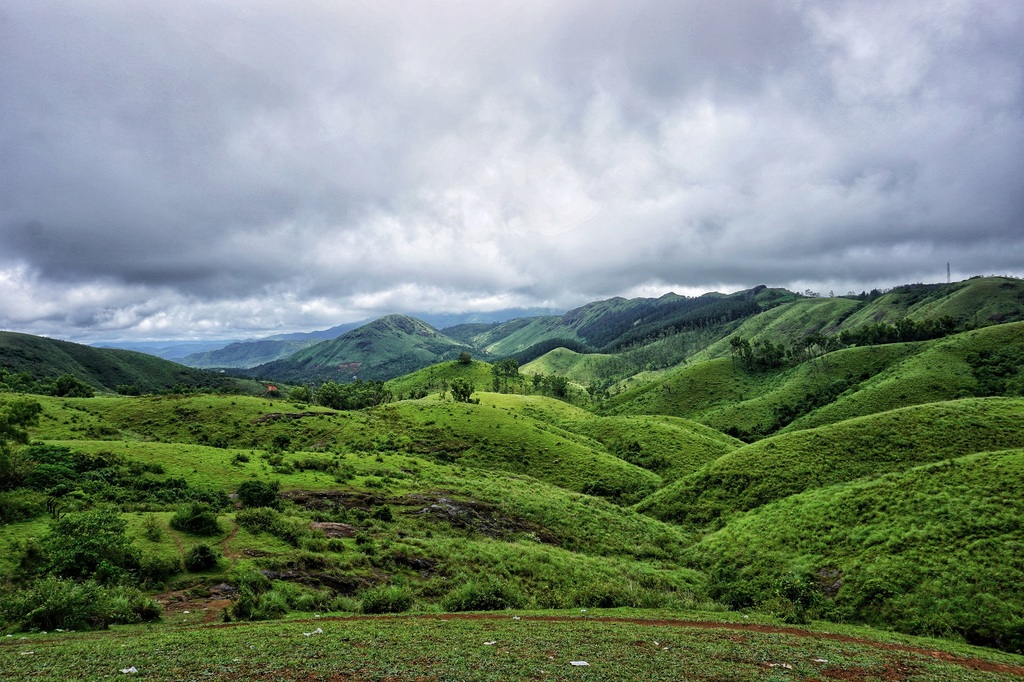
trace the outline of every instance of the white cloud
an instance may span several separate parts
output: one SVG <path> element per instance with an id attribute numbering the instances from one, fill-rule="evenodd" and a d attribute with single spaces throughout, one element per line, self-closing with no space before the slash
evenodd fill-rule
<path id="1" fill-rule="evenodd" d="M 733 0 L 718 2 L 453 2 L 423 5 L 395 2 L 295 5 L 186 2 L 125 8 L 119 3 L 7 4 L 0 15 L 0 97 L 8 106 L 0 137 L 0 327 L 67 337 L 250 335 L 322 327 L 396 310 L 451 311 L 538 305 L 570 306 L 606 296 L 737 289 L 762 284 L 842 291 L 941 278 L 948 259 L 960 273 L 1024 274 L 1024 63 L 1020 50 L 1024 8 L 996 0 L 849 2 Z"/>

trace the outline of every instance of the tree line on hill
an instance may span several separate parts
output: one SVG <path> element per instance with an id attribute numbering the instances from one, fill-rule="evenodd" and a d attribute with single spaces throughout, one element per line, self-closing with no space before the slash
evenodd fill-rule
<path id="1" fill-rule="evenodd" d="M 963 331 L 951 317 L 945 316 L 937 319 L 915 320 L 903 318 L 892 324 L 883 322 L 872 324 L 853 330 L 847 330 L 835 335 L 828 335 L 820 333 L 811 334 L 797 340 L 788 346 L 767 339 L 751 341 L 741 336 L 735 336 L 730 341 L 732 357 L 740 366 L 749 371 L 768 371 L 788 365 L 796 365 L 806 361 L 822 358 L 830 352 L 854 346 L 881 345 L 895 343 L 933 340 Z"/>

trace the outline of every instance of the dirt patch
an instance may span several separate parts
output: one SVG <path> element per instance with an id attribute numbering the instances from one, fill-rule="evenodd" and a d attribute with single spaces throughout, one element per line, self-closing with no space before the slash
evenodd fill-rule
<path id="1" fill-rule="evenodd" d="M 279 571 L 263 570 L 262 573 L 271 580 L 279 580 L 297 583 L 311 587 L 327 587 L 342 595 L 352 595 L 362 589 L 371 585 L 371 581 L 365 578 L 350 575 L 340 576 L 332 575 L 328 573 L 293 570 Z"/>
<path id="2" fill-rule="evenodd" d="M 498 508 L 489 504 L 469 499 L 459 499 L 442 494 L 412 494 L 404 497 L 399 503 L 421 507 L 411 514 L 450 524 L 454 527 L 464 529 L 490 537 L 500 539 L 523 534 L 533 534 L 542 542 L 550 544 L 559 544 L 559 538 L 546 528 L 530 521 L 509 515 Z"/>
<path id="3" fill-rule="evenodd" d="M 280 493 L 278 497 L 290 500 L 307 510 L 314 511 L 329 511 L 341 509 L 361 509 L 365 511 L 370 511 L 375 507 L 385 503 L 385 499 L 374 494 L 354 491 L 326 490 L 313 491 L 305 490 L 293 490 Z"/>
<path id="4" fill-rule="evenodd" d="M 350 524 L 331 522 L 312 522 L 311 527 L 315 530 L 321 530 L 327 538 L 354 538 L 357 533 L 356 528 Z"/>

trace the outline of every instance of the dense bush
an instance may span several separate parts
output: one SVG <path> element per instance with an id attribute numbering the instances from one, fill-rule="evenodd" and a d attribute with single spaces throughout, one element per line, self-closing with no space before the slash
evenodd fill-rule
<path id="1" fill-rule="evenodd" d="M 216 566 L 220 556 L 219 554 L 206 544 L 199 544 L 187 552 L 183 559 L 183 563 L 186 569 L 191 572 L 197 572 L 207 570 Z"/>
<path id="2" fill-rule="evenodd" d="M 47 571 L 59 576 L 79 578 L 94 577 L 101 582 L 117 582 L 123 578 L 125 571 L 135 571 L 140 565 L 140 551 L 132 546 L 131 540 L 126 534 L 126 523 L 116 509 L 107 508 L 85 512 L 68 514 L 55 521 L 52 530 L 42 541 L 42 552 L 46 560 L 45 566 Z"/>
<path id="3" fill-rule="evenodd" d="M 158 604 L 135 588 L 123 586 L 106 587 L 92 580 L 77 581 L 50 576 L 41 579 L 0 596 L 0 614 L 4 627 L 18 630 L 89 629 L 105 628 L 109 625 L 144 622 L 158 620 L 161 612 Z"/>
<path id="4" fill-rule="evenodd" d="M 525 603 L 525 599 L 517 587 L 506 581 L 489 576 L 485 576 L 474 580 L 467 581 L 447 594 L 442 601 L 442 608 L 447 611 L 455 612 L 472 611 L 490 611 L 521 607 Z"/>
<path id="5" fill-rule="evenodd" d="M 360 594 L 363 613 L 370 614 L 397 613 L 408 611 L 416 600 L 412 591 L 408 586 L 388 585 L 369 589 Z"/>
<path id="6" fill-rule="evenodd" d="M 171 517 L 170 524 L 171 528 L 194 535 L 209 536 L 221 533 L 222 529 L 218 523 L 216 513 L 207 505 L 200 503 L 191 503 L 180 509 Z"/>
<path id="7" fill-rule="evenodd" d="M 278 508 L 278 499 L 277 497 L 280 485 L 277 481 L 270 483 L 254 480 L 242 482 L 237 491 L 238 498 L 244 507 L 265 507 Z"/>
<path id="8" fill-rule="evenodd" d="M 45 511 L 45 496 L 37 492 L 25 490 L 16 490 L 8 492 L 0 492 L 0 523 L 6 524 L 30 519 Z"/>

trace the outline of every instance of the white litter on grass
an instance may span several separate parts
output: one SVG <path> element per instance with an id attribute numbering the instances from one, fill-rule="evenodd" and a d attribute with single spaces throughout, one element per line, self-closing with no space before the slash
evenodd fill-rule
<path id="1" fill-rule="evenodd" d="M 513 620 L 518 621 L 522 620 L 521 619 L 521 617 L 517 616 L 513 616 Z"/>
<path id="2" fill-rule="evenodd" d="M 581 608 L 580 611 L 584 613 L 588 611 L 587 610 L 586 608 Z"/>
<path id="3" fill-rule="evenodd" d="M 570 665 L 573 666 L 581 667 L 585 666 L 589 666 L 589 663 L 585 661 L 570 661 Z"/>
<path id="4" fill-rule="evenodd" d="M 185 614 L 189 614 L 190 612 L 189 610 L 185 610 L 181 613 Z"/>
<path id="5" fill-rule="evenodd" d="M 811 660 L 816 663 L 826 663 L 830 662 L 826 659 L 820 658 L 815 658 Z"/>
<path id="6" fill-rule="evenodd" d="M 488 641 L 483 643 L 486 646 L 491 646 L 496 644 L 496 641 Z"/>
<path id="7" fill-rule="evenodd" d="M 768 666 L 773 668 L 778 667 L 789 670 L 790 670 L 794 667 L 790 664 L 786 663 L 770 663 Z"/>
<path id="8" fill-rule="evenodd" d="M 25 652 L 20 652 L 20 655 L 32 655 L 36 653 L 33 651 L 23 651 Z"/>
<path id="9" fill-rule="evenodd" d="M 138 671 L 136 667 L 132 666 L 132 667 L 121 669 L 120 672 L 124 674 L 134 674 L 138 673 Z"/>
<path id="10" fill-rule="evenodd" d="M 322 634 L 323 630 L 322 629 L 318 627 L 317 629 L 311 632 L 303 632 L 304 636 L 309 637 L 315 634 Z"/>

